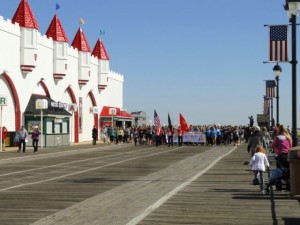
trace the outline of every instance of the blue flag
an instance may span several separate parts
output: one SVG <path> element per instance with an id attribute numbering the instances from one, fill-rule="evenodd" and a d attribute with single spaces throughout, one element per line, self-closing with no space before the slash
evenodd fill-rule
<path id="1" fill-rule="evenodd" d="M 56 5 L 56 10 L 60 9 L 60 6 L 57 2 Z"/>

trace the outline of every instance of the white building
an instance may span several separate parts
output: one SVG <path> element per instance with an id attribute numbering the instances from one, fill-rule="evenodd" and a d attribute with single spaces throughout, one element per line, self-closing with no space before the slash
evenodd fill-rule
<path id="1" fill-rule="evenodd" d="M 26 0 L 22 0 L 12 20 L 0 18 L 0 96 L 7 96 L 7 105 L 2 108 L 2 125 L 7 127 L 8 131 L 12 134 L 23 125 L 30 132 L 33 125 L 38 125 L 41 129 L 46 146 L 67 145 L 71 142 L 79 142 L 91 140 L 91 131 L 94 125 L 99 129 L 99 114 L 104 106 L 110 106 L 123 109 L 123 87 L 124 79 L 123 75 L 110 70 L 109 63 L 109 57 L 101 40 L 97 40 L 92 51 L 82 29 L 79 28 L 70 47 L 68 38 L 57 15 L 53 18 L 45 35 L 40 33 L 38 24 L 30 7 Z M 36 99 L 45 99 L 48 104 L 48 109 L 36 109 Z"/>

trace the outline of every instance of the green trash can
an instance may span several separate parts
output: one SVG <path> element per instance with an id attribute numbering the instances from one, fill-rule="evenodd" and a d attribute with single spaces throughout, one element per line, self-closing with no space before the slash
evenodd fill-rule
<path id="1" fill-rule="evenodd" d="M 300 146 L 296 146 L 296 147 L 291 148 L 288 154 L 288 159 L 290 166 L 290 196 L 293 197 L 300 198 Z"/>

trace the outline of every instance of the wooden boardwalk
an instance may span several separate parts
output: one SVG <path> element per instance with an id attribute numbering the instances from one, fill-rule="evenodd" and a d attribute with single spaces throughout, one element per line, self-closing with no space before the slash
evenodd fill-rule
<path id="1" fill-rule="evenodd" d="M 125 144 L 116 146 L 102 145 L 78 145 L 61 148 L 43 149 L 36 156 L 30 149 L 24 154 L 13 150 L 0 154 L 0 225 L 47 224 L 84 224 L 91 225 L 110 224 L 114 225 L 155 224 L 169 225 L 180 224 L 241 224 L 283 225 L 300 224 L 300 206 L 297 200 L 288 199 L 288 192 L 274 192 L 268 196 L 263 196 L 258 187 L 251 184 L 252 176 L 248 162 L 250 158 L 244 145 L 237 147 L 219 147 L 187 146 L 170 148 L 163 146 L 158 148 L 146 146 L 134 146 Z"/>

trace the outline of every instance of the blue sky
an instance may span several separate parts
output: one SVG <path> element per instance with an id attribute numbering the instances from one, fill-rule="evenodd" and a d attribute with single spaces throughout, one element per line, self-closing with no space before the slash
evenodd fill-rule
<path id="1" fill-rule="evenodd" d="M 82 27 L 92 49 L 99 37 L 99 30 L 105 30 L 105 35 L 101 37 L 110 57 L 110 66 L 112 70 L 123 74 L 125 79 L 124 90 L 124 108 L 129 112 L 140 110 L 146 112 L 153 121 L 153 112 L 155 108 L 162 122 L 167 123 L 168 111 L 174 124 L 178 123 L 180 113 L 184 116 L 188 124 L 249 124 L 248 116 L 263 113 L 263 97 L 265 93 L 265 80 L 274 79 L 273 68 L 274 64 L 264 64 L 268 59 L 268 30 L 263 24 L 288 24 L 288 18 L 283 8 L 284 0 L 217 0 L 213 1 L 195 0 L 89 0 L 85 1 L 63 0 L 28 0 L 40 27 L 40 33 L 45 33 L 55 13 L 59 17 L 71 43 L 79 26 L 79 17 L 85 18 L 86 24 Z M 291 126 L 291 65 L 287 63 L 280 63 L 283 71 L 280 80 L 280 123 Z M 0 10 L 0 15 L 7 19 L 12 18 L 21 0 L 1 1 Z M 60 8 L 56 13 L 55 8 L 56 3 L 60 4 Z M 298 90 L 297 99 L 299 109 L 300 90 Z M 274 118 L 276 119 L 276 105 L 274 100 Z M 300 118 L 298 114 L 298 128 L 300 123 Z"/>

